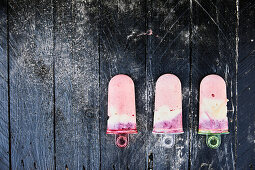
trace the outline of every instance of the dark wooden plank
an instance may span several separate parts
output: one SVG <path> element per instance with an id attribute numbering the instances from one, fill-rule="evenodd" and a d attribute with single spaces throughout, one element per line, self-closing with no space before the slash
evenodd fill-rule
<path id="1" fill-rule="evenodd" d="M 147 115 L 145 108 L 146 103 L 145 60 L 145 43 L 146 37 L 144 34 L 146 31 L 145 19 L 146 15 L 145 1 L 141 0 L 131 0 L 117 1 L 111 0 L 109 1 L 101 1 L 100 8 L 100 122 L 101 156 L 101 169 L 145 169 L 147 156 L 146 152 L 147 138 L 146 140 Z M 127 74 L 133 79 L 135 86 L 137 121 L 138 134 L 130 135 L 130 142 L 128 147 L 124 149 L 117 148 L 114 141 L 116 136 L 112 135 L 106 135 L 107 115 L 107 100 L 108 84 L 111 78 L 118 74 Z"/>
<path id="2" fill-rule="evenodd" d="M 55 5 L 56 9 L 56 42 L 55 55 L 56 103 L 56 163 L 57 169 L 99 169 L 100 162 L 99 129 L 99 64 L 98 43 L 97 28 L 98 6 L 97 1 L 82 1 L 78 0 L 74 1 L 62 1 L 58 0 Z"/>
<path id="3" fill-rule="evenodd" d="M 53 77 L 52 56 L 53 38 L 52 33 L 53 27 L 52 18 L 53 14 L 52 8 L 52 4 L 50 0 L 31 1 L 27 0 L 21 1 L 9 0 L 10 10 L 9 9 L 10 40 L 10 90 L 11 120 L 12 168 L 15 169 L 53 169 L 54 165 L 53 136 Z"/>
<path id="4" fill-rule="evenodd" d="M 238 113 L 237 139 L 237 160 L 236 164 L 237 169 L 254 169 L 255 167 L 255 113 L 254 109 L 255 93 L 255 34 L 255 1 L 239 1 L 239 12 L 240 10 L 239 19 L 239 47 L 238 82 Z"/>
<path id="5" fill-rule="evenodd" d="M 191 134 L 190 139 L 191 143 L 190 156 L 191 160 L 190 165 L 191 169 L 234 169 L 235 165 L 235 148 L 236 104 L 236 56 L 237 58 L 236 49 L 236 28 L 237 22 L 236 9 L 236 5 L 235 1 L 209 1 L 196 0 L 191 1 L 192 5 L 191 11 L 192 27 L 192 50 L 191 55 L 192 59 L 191 68 L 192 72 L 191 76 L 192 82 L 192 98 L 190 118 L 191 122 Z M 226 135 L 222 135 L 222 145 L 217 149 L 211 149 L 206 146 L 205 137 L 197 134 L 198 128 L 198 112 L 199 86 L 202 78 L 209 74 L 217 74 L 223 77 L 227 85 L 227 96 L 229 100 L 228 105 L 228 112 L 229 128 L 230 134 Z"/>
<path id="6" fill-rule="evenodd" d="M 148 153 L 153 155 L 153 166 L 148 167 L 151 168 L 160 170 L 167 169 L 188 169 L 189 155 L 189 133 L 188 120 L 189 106 L 190 66 L 189 33 L 190 5 L 189 1 L 185 0 L 177 1 L 179 0 L 170 1 L 166 0 L 156 1 L 151 0 L 148 4 L 149 8 L 148 15 L 148 30 L 151 30 L 152 35 L 148 35 L 148 43 L 147 47 L 148 54 L 146 63 L 147 63 L 146 73 L 147 79 L 146 78 L 147 86 L 147 103 L 148 118 L 149 120 L 147 126 L 149 139 L 148 142 Z M 179 77 L 182 84 L 183 102 L 183 120 L 184 134 L 175 135 L 175 142 L 172 148 L 168 148 L 160 141 L 167 135 L 158 135 L 152 134 L 155 96 L 155 84 L 157 80 L 161 75 L 168 73 L 174 74 Z"/>
<path id="7" fill-rule="evenodd" d="M 9 169 L 9 140 L 8 119 L 8 70 L 7 49 L 7 2 L 5 1 L 1 1 L 0 4 L 0 100 L 0 118 L 1 116 L 0 123 L 0 165 L 1 169 Z"/>

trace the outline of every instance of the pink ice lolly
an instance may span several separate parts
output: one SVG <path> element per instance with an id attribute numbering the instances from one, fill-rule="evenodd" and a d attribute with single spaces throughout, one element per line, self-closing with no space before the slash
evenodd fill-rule
<path id="1" fill-rule="evenodd" d="M 205 134 L 224 133 L 228 133 L 228 127 L 227 108 L 227 104 L 228 100 L 226 96 L 226 85 L 224 79 L 217 75 L 207 75 L 201 82 L 200 86 L 199 117 L 199 134 Z"/>
<path id="2" fill-rule="evenodd" d="M 153 129 L 153 133 L 163 133 L 174 134 L 183 133 L 182 120 L 182 100 L 181 83 L 178 77 L 172 74 L 164 74 L 158 78 L 157 83 L 156 81 L 155 102 L 154 123 Z"/>
<path id="3" fill-rule="evenodd" d="M 133 134 L 137 133 L 136 124 L 136 114 L 135 99 L 135 95 L 134 84 L 131 78 L 126 75 L 116 75 L 110 80 L 108 90 L 108 113 L 107 130 L 106 134 Z"/>

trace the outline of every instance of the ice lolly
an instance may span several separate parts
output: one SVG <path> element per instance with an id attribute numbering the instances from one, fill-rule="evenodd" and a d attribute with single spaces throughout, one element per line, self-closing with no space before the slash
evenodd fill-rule
<path id="1" fill-rule="evenodd" d="M 228 100 L 226 96 L 226 85 L 224 79 L 217 75 L 208 75 L 201 81 L 200 88 L 199 114 L 199 134 L 213 134 L 220 133 L 220 134 L 224 133 L 224 134 L 228 133 L 228 127 L 227 108 L 227 104 Z"/>
<path id="2" fill-rule="evenodd" d="M 198 133 L 201 134 L 206 135 L 206 142 L 208 146 L 209 147 L 215 149 L 219 147 L 221 143 L 221 138 L 220 134 L 228 134 L 228 127 L 227 108 L 227 104 L 228 100 L 226 96 L 226 85 L 224 79 L 217 75 L 208 75 L 201 81 L 200 88 L 199 114 L 199 129 Z"/>
<path id="3" fill-rule="evenodd" d="M 120 136 L 116 136 L 116 142 L 117 146 L 121 147 L 125 147 L 127 145 L 128 141 L 128 135 L 126 134 L 133 134 L 137 133 L 136 124 L 136 114 L 135 99 L 135 95 L 134 84 L 131 78 L 126 75 L 116 75 L 110 80 L 108 90 L 108 113 L 107 130 L 106 134 L 115 134 Z"/>
<path id="4" fill-rule="evenodd" d="M 164 74 L 158 78 L 157 83 L 156 81 L 155 100 L 154 122 L 153 131 L 153 133 L 161 133 L 176 134 L 183 133 L 182 120 L 182 100 L 181 83 L 178 77 L 172 74 Z"/>

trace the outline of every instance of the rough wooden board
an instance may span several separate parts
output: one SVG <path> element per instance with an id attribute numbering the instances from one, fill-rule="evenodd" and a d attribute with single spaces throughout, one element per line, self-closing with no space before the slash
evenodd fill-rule
<path id="1" fill-rule="evenodd" d="M 56 165 L 57 169 L 99 169 L 100 152 L 99 139 L 99 88 L 99 63 L 98 44 L 97 25 L 98 5 L 97 1 L 83 1 L 78 0 L 74 1 L 56 1 L 55 8 L 56 16 L 55 63 L 56 97 Z"/>
<path id="2" fill-rule="evenodd" d="M 151 165 L 149 168 L 161 170 L 166 169 L 188 169 L 189 155 L 189 135 L 188 131 L 189 97 L 189 89 L 190 81 L 189 76 L 190 72 L 189 43 L 189 24 L 190 12 L 189 8 L 190 4 L 189 1 L 184 0 L 180 1 L 167 1 L 163 0 L 161 1 L 149 1 L 148 6 L 148 30 L 151 30 L 152 35 L 148 35 L 147 52 L 148 54 L 146 59 L 147 67 L 146 75 L 147 75 L 146 83 L 147 91 L 147 102 L 148 122 L 147 133 L 149 137 L 148 144 L 148 154 L 153 154 L 153 168 Z M 175 135 L 175 143 L 172 148 L 168 148 L 160 141 L 167 135 L 156 135 L 152 134 L 155 96 L 155 84 L 160 75 L 167 73 L 174 74 L 179 77 L 182 84 L 183 100 L 183 120 L 184 134 Z"/>
<path id="3" fill-rule="evenodd" d="M 11 125 L 11 141 L 12 169 L 53 169 L 54 165 L 53 138 L 53 83 L 52 55 L 53 41 L 52 32 L 53 28 L 52 17 L 52 5 L 50 0 L 38 1 L 29 1 L 27 0 L 21 1 L 9 0 L 9 20 L 10 40 L 9 44 L 10 50 L 10 103 Z"/>
<path id="4" fill-rule="evenodd" d="M 146 101 L 145 62 L 145 45 L 146 35 L 144 35 L 145 31 L 145 1 L 141 0 L 122 0 L 120 1 L 102 1 L 100 5 L 100 84 L 100 126 L 101 160 L 101 169 L 146 169 L 146 161 L 147 157 L 146 152 L 147 138 L 146 140 L 147 114 L 145 109 Z M 137 121 L 138 134 L 130 135 L 130 142 L 128 147 L 124 149 L 117 148 L 115 145 L 115 135 L 106 135 L 107 115 L 107 102 L 108 84 L 111 78 L 118 74 L 127 74 L 133 79 L 135 86 Z"/>
<path id="5" fill-rule="evenodd" d="M 239 1 L 239 12 L 240 10 L 239 19 L 239 53 L 238 76 L 238 112 L 237 141 L 237 160 L 236 165 L 237 169 L 254 169 L 255 167 L 255 113 L 254 109 L 255 93 L 255 58 L 255 2 L 253 1 L 243 2 L 245 1 Z"/>
<path id="6" fill-rule="evenodd" d="M 8 121 L 8 70 L 7 49 L 7 5 L 6 1 L 1 1 L 0 4 L 0 165 L 1 169 L 9 169 L 9 140 Z"/>
<path id="7" fill-rule="evenodd" d="M 235 31 L 237 19 L 236 12 L 236 1 L 164 1 L 121 1 L 104 1 L 100 6 L 94 2 L 77 1 L 57 2 L 53 7 L 53 1 L 40 1 L 28 0 L 18 1 L 10 0 L 10 44 L 10 76 L 11 96 L 12 163 L 13 169 L 51 169 L 55 168 L 53 154 L 54 147 L 53 120 L 54 111 L 53 68 L 53 53 L 56 60 L 56 132 L 57 138 L 56 157 L 58 169 L 72 168 L 99 169 L 101 160 L 101 169 L 165 169 L 169 168 L 192 169 L 251 169 L 255 167 L 254 124 L 253 103 L 255 94 L 254 89 L 254 22 L 254 4 L 253 0 L 244 2 L 239 0 L 240 5 L 239 36 L 238 93 L 238 111 L 236 127 L 236 91 L 235 77 L 236 35 Z M 223 142 L 219 150 L 211 150 L 207 148 L 204 136 L 197 135 L 199 84 L 204 75 L 218 73 L 226 79 L 228 84 L 228 96 L 231 100 L 228 105 L 231 134 L 223 136 Z M 151 135 L 153 119 L 155 82 L 160 75 L 169 72 L 179 76 L 183 84 L 184 130 L 190 130 L 183 135 L 177 136 L 177 143 L 172 150 L 157 146 L 158 137 Z M 105 135 L 107 114 L 107 88 L 110 78 L 119 73 L 125 73 L 131 76 L 135 81 L 136 92 L 138 128 L 140 134 L 131 136 L 130 145 L 127 149 L 120 150 L 114 146 L 114 136 Z M 6 1 L 0 1 L 0 8 L 0 127 L 0 169 L 9 169 L 8 140 L 8 85 L 6 25 L 6 5 Z M 188 29 L 183 27 L 189 19 L 188 12 L 192 12 L 192 30 L 191 59 L 192 79 L 191 112 L 187 123 L 189 87 L 188 82 L 189 67 L 186 56 L 190 51 L 184 41 L 188 40 Z M 97 30 L 97 26 L 101 27 L 100 64 L 99 60 Z M 186 149 L 190 142 L 190 165 L 186 163 Z M 186 13 L 180 10 L 190 2 L 192 3 L 191 10 Z M 101 12 L 100 16 L 101 20 L 97 23 L 98 7 Z M 99 87 L 99 63 L 101 68 L 100 75 L 100 90 Z M 93 79 L 92 83 L 86 83 L 88 79 Z M 101 119 L 99 117 L 99 98 Z M 52 31 L 55 23 L 56 32 Z M 152 28 L 152 35 L 147 31 Z M 89 60 L 83 58 L 90 55 Z M 89 75 L 82 75 L 88 71 Z M 237 141 L 237 148 L 233 147 Z M 100 140 L 102 144 L 100 152 Z M 167 55 L 171 57 L 168 61 Z"/>
<path id="8" fill-rule="evenodd" d="M 235 118 L 236 112 L 236 63 L 236 29 L 236 6 L 235 1 L 209 1 L 195 0 L 190 2 L 192 3 L 191 9 L 192 29 L 191 60 L 192 58 L 191 64 L 192 96 L 190 119 L 191 123 L 190 150 L 190 169 L 234 169 L 235 163 L 235 128 L 236 122 Z M 226 135 L 222 135 L 222 145 L 216 150 L 208 148 L 205 141 L 205 136 L 197 134 L 198 128 L 198 113 L 199 85 L 203 77 L 209 74 L 217 74 L 223 77 L 227 84 L 228 110 L 229 128 L 230 134 Z"/>

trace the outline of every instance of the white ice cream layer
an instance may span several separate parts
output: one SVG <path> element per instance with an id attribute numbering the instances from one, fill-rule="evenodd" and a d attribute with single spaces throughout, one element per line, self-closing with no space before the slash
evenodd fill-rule
<path id="1" fill-rule="evenodd" d="M 135 116 L 130 116 L 132 115 L 136 115 L 134 114 L 129 115 L 127 114 L 121 114 L 121 115 L 117 113 L 117 110 L 113 107 L 110 108 L 110 113 L 108 121 L 108 126 L 113 127 L 117 126 L 119 124 L 136 123 Z"/>
<path id="2" fill-rule="evenodd" d="M 164 105 L 160 107 L 155 111 L 154 118 L 154 123 L 158 123 L 164 121 L 170 121 L 174 118 L 180 113 L 181 113 L 181 109 L 170 109 L 169 106 L 165 105 Z"/>
<path id="3" fill-rule="evenodd" d="M 112 115 L 114 116 L 110 116 L 108 120 L 108 124 L 114 125 L 112 124 L 120 124 L 118 123 L 126 124 L 130 122 L 132 122 L 132 117 L 127 115 Z"/>
<path id="4" fill-rule="evenodd" d="M 213 119 L 219 120 L 226 119 L 227 115 L 227 99 L 225 100 L 207 99 L 203 99 L 203 102 L 200 109 L 201 109 L 202 114 L 200 115 L 200 119 L 209 119 L 209 117 Z M 210 115 L 209 116 L 204 113 L 208 113 Z"/>

